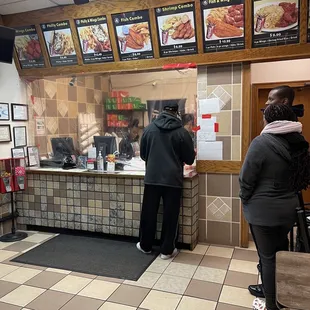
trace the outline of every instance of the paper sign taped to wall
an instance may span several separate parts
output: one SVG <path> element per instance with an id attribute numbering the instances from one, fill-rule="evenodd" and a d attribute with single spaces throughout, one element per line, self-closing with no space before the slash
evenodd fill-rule
<path id="1" fill-rule="evenodd" d="M 220 99 L 218 98 L 212 98 L 208 99 L 200 99 L 199 102 L 199 116 L 204 115 L 215 113 L 219 113 L 220 111 Z"/>
<path id="2" fill-rule="evenodd" d="M 197 141 L 216 141 L 216 133 L 214 132 L 208 132 L 198 131 L 197 134 Z"/>
<path id="3" fill-rule="evenodd" d="M 198 160 L 223 160 L 223 143 L 222 141 L 208 142 L 202 141 L 198 141 L 198 157 L 197 155 Z"/>
<path id="4" fill-rule="evenodd" d="M 197 123 L 200 127 L 200 131 L 205 132 L 214 132 L 215 130 L 216 117 L 206 118 L 198 117 L 197 119 Z"/>

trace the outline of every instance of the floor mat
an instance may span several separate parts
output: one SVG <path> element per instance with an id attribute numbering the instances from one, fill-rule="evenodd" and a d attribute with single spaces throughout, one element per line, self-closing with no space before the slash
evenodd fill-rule
<path id="1" fill-rule="evenodd" d="M 91 274 L 108 277 L 137 281 L 139 278 L 154 260 L 159 253 L 154 253 L 147 255 L 138 251 L 134 243 L 101 238 L 67 235 L 60 235 L 25 253 L 12 260 L 16 262 L 53 268 L 69 270 L 77 272 Z"/>

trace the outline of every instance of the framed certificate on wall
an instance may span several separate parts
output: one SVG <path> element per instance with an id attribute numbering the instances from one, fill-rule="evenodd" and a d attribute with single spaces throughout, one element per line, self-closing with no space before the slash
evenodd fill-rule
<path id="1" fill-rule="evenodd" d="M 26 126 L 19 126 L 17 127 L 13 127 L 14 144 L 15 148 L 19 147 L 23 147 L 27 145 L 27 141 Z"/>
<path id="2" fill-rule="evenodd" d="M 11 104 L 12 114 L 12 120 L 15 121 L 27 121 L 28 119 L 28 105 L 21 104 L 17 104 L 13 103 Z"/>

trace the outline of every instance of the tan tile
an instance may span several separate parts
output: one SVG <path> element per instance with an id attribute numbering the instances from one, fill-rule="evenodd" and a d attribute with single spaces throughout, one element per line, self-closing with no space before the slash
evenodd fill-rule
<path id="1" fill-rule="evenodd" d="M 221 292 L 222 286 L 221 284 L 213 283 L 205 281 L 197 280 L 193 279 L 190 283 L 187 289 L 184 294 L 185 295 L 198 298 L 210 300 L 214 301 L 218 301 Z"/>
<path id="2" fill-rule="evenodd" d="M 124 281 L 124 284 L 134 285 L 135 286 L 139 286 L 147 288 L 152 288 L 159 278 L 160 276 L 160 274 L 151 272 L 145 272 L 139 279 L 138 281 L 130 281 L 128 280 Z"/>
<path id="3" fill-rule="evenodd" d="M 201 243 L 197 244 L 195 248 L 191 251 L 192 250 L 181 250 L 182 253 L 197 254 L 201 255 L 205 255 L 206 252 L 209 246 L 208 244 L 204 244 Z"/>
<path id="4" fill-rule="evenodd" d="M 241 260 L 232 259 L 231 262 L 229 269 L 229 270 L 234 271 L 248 273 L 256 275 L 258 274 L 257 266 L 257 262 L 252 262 Z"/>
<path id="5" fill-rule="evenodd" d="M 48 290 L 41 295 L 29 304 L 26 306 L 34 310 L 42 310 L 40 309 L 49 310 L 58 310 L 68 302 L 73 296 L 73 295 L 60 292 L 52 291 L 53 290 Z"/>
<path id="6" fill-rule="evenodd" d="M 20 253 L 17 252 L 10 251 L 4 250 L 0 250 L 0 262 L 2 262 Z"/>
<path id="7" fill-rule="evenodd" d="M 248 261 L 254 262 L 258 262 L 259 258 L 257 252 L 253 251 L 242 250 L 240 249 L 235 249 L 234 253 L 232 258 L 234 259 Z"/>
<path id="8" fill-rule="evenodd" d="M 224 137 L 220 136 L 217 136 L 216 139 L 216 141 L 221 141 L 223 144 L 223 160 L 231 160 L 231 137 L 229 136 Z"/>
<path id="9" fill-rule="evenodd" d="M 70 100 L 69 105 L 68 116 L 71 118 L 76 118 L 78 115 L 78 103 L 76 102 L 71 102 Z"/>
<path id="10" fill-rule="evenodd" d="M 197 267 L 196 265 L 192 265 L 180 263 L 174 261 L 170 263 L 170 264 L 164 272 L 164 274 L 171 275 L 175 275 L 186 278 L 192 278 L 195 272 Z"/>
<path id="11" fill-rule="evenodd" d="M 0 310 L 20 310 L 21 308 L 22 307 L 12 305 L 5 303 L 0 302 Z M 26 310 L 28 309 L 24 308 L 22 308 Z"/>
<path id="12" fill-rule="evenodd" d="M 85 85 L 87 88 L 94 89 L 95 87 L 95 85 L 94 76 L 86 76 L 85 79 Z"/>
<path id="13" fill-rule="evenodd" d="M 69 123 L 68 118 L 59 118 L 58 121 L 58 130 L 59 134 L 64 135 L 68 135 L 69 133 Z"/>
<path id="14" fill-rule="evenodd" d="M 206 255 L 221 257 L 227 258 L 231 258 L 233 254 L 234 250 L 233 248 L 222 247 L 214 246 L 210 246 L 206 253 Z"/>
<path id="15" fill-rule="evenodd" d="M 55 82 L 45 80 L 44 83 L 44 89 L 46 94 L 46 98 L 54 99 L 56 98 L 57 86 Z"/>
<path id="16" fill-rule="evenodd" d="M 253 296 L 249 294 L 248 290 L 246 289 L 238 288 L 230 286 L 225 286 L 224 284 L 221 294 L 219 301 L 219 302 L 244 307 L 251 308 L 253 301 Z"/>
<path id="17" fill-rule="evenodd" d="M 241 209 L 241 204 L 240 199 L 232 199 L 232 221 L 235 222 L 240 222 L 241 218 L 240 219 Z"/>
<path id="18" fill-rule="evenodd" d="M 199 196 L 198 203 L 199 219 L 206 219 L 207 217 L 207 197 L 205 196 Z"/>
<path id="19" fill-rule="evenodd" d="M 213 268 L 227 270 L 229 266 L 230 262 L 230 260 L 231 259 L 227 258 L 212 256 L 205 256 L 200 265 L 204 267 L 208 267 Z"/>
<path id="20" fill-rule="evenodd" d="M 61 269 L 51 268 L 47 268 L 46 271 L 51 272 L 59 273 L 67 275 L 71 273 L 71 271 Z"/>
<path id="21" fill-rule="evenodd" d="M 94 89 L 92 89 L 86 88 L 86 99 L 87 103 L 91 103 L 94 104 L 95 102 L 94 93 Z"/>
<path id="22" fill-rule="evenodd" d="M 186 310 L 190 309 L 201 310 L 215 310 L 217 303 L 212 301 L 204 300 L 191 297 L 183 296 L 177 308 L 177 310 Z"/>
<path id="23" fill-rule="evenodd" d="M 18 287 L 20 286 L 18 284 L 4 281 L 1 280 L 0 283 L 0 298 L 4 297 L 6 295 L 14 290 Z M 0 308 L 1 310 L 1 305 Z"/>
<path id="24" fill-rule="evenodd" d="M 225 270 L 212 268 L 199 266 L 196 271 L 193 278 L 197 280 L 212 282 L 222 284 L 224 283 L 224 281 L 227 271 Z"/>
<path id="25" fill-rule="evenodd" d="M 69 107 L 69 102 L 64 100 L 58 100 L 57 103 L 57 107 L 59 115 L 57 116 L 62 117 L 68 117 Z"/>
<path id="26" fill-rule="evenodd" d="M 49 134 L 56 135 L 54 134 L 58 133 L 58 119 L 55 117 L 49 117 L 45 118 L 46 123 L 47 133 Z"/>
<path id="27" fill-rule="evenodd" d="M 233 84 L 238 84 L 236 83 L 240 84 L 242 80 L 242 64 L 240 63 L 238 64 L 233 64 Z"/>
<path id="28" fill-rule="evenodd" d="M 240 244 L 240 236 L 241 238 L 240 233 L 241 235 L 240 224 L 238 223 L 232 223 L 232 245 L 234 246 L 238 246 L 239 248 Z"/>
<path id="29" fill-rule="evenodd" d="M 105 300 L 107 300 L 119 286 L 120 284 L 109 282 L 97 280 L 94 280 L 88 284 L 82 291 L 80 291 L 78 295 L 81 296 L 98 299 Z"/>
<path id="30" fill-rule="evenodd" d="M 123 305 L 113 303 L 109 302 L 105 302 L 99 309 L 100 310 L 134 310 L 137 308 L 135 307 L 134 307 Z"/>
<path id="31" fill-rule="evenodd" d="M 75 296 L 75 297 L 71 299 L 68 303 L 61 308 L 61 310 L 98 310 L 98 309 L 103 303 L 103 301 L 95 299 L 88 298 L 80 296 Z"/>
<path id="32" fill-rule="evenodd" d="M 231 198 L 227 198 L 215 197 L 208 196 L 207 199 L 207 220 L 220 221 L 224 221 L 231 222 L 232 216 L 232 205 L 231 207 L 232 202 Z"/>
<path id="33" fill-rule="evenodd" d="M 150 290 L 145 288 L 131 286 L 129 285 L 121 285 L 111 296 L 108 301 L 120 304 L 128 305 L 129 306 L 138 307 L 142 302 L 148 294 Z"/>
<path id="34" fill-rule="evenodd" d="M 85 76 L 78 76 L 77 79 L 77 85 L 80 87 L 85 87 L 85 82 L 86 84 L 85 80 Z"/>
<path id="35" fill-rule="evenodd" d="M 0 302 L 8 303 L 14 305 L 22 307 L 24 307 L 27 305 L 43 293 L 46 291 L 43 289 L 31 287 L 29 286 L 21 285 L 13 291 L 8 294 L 0 299 Z"/>
<path id="36" fill-rule="evenodd" d="M 257 276 L 252 274 L 245 273 L 232 271 L 228 271 L 224 284 L 226 285 L 243 288 L 248 288 L 249 285 L 252 285 L 257 283 Z"/>
<path id="37" fill-rule="evenodd" d="M 94 279 L 98 277 L 95 275 L 83 273 L 73 272 L 70 274 L 73 276 L 82 277 L 90 279 Z"/>
<path id="38" fill-rule="evenodd" d="M 207 68 L 207 82 L 208 86 L 213 85 L 217 85 L 232 84 L 232 65 L 219 65 L 217 66 L 211 66 Z"/>
<path id="39" fill-rule="evenodd" d="M 237 85 L 233 85 L 233 92 L 232 105 L 232 109 L 235 110 L 241 110 L 242 102 L 242 88 L 241 84 Z"/>
<path id="40" fill-rule="evenodd" d="M 103 106 L 100 104 L 96 104 L 95 107 L 95 116 L 98 118 L 102 118 L 103 116 Z"/>
<path id="41" fill-rule="evenodd" d="M 236 161 L 240 161 L 241 159 L 241 140 L 240 136 L 233 136 L 231 137 L 232 141 L 232 160 Z"/>
<path id="42" fill-rule="evenodd" d="M 21 242 L 17 242 L 5 248 L 5 250 L 9 251 L 22 252 L 25 250 L 30 248 L 34 246 L 35 244 L 35 243 L 24 241 L 19 241 Z"/>
<path id="43" fill-rule="evenodd" d="M 1 242 L 0 240 L 0 250 L 2 250 L 6 248 L 11 245 L 15 244 L 17 242 Z M 6 211 L 9 213 L 9 210 Z"/>
<path id="44" fill-rule="evenodd" d="M 86 103 L 83 103 L 79 102 L 78 105 L 78 112 L 81 113 L 86 113 Z"/>
<path id="45" fill-rule="evenodd" d="M 77 87 L 77 101 L 80 103 L 85 103 L 87 102 L 86 97 L 86 88 L 82 87 Z"/>
<path id="46" fill-rule="evenodd" d="M 17 267 L 19 266 L 7 265 L 9 264 L 0 263 L 0 279 L 5 276 L 9 274 L 19 268 Z"/>
<path id="47" fill-rule="evenodd" d="M 232 114 L 232 135 L 240 135 L 241 133 L 241 112 L 239 111 L 233 111 Z"/>
<path id="48" fill-rule="evenodd" d="M 30 268 L 21 267 L 2 278 L 2 280 L 20 284 L 23 284 L 40 273 L 41 273 L 41 270 L 32 269 Z"/>
<path id="49" fill-rule="evenodd" d="M 49 117 L 57 117 L 58 113 L 57 115 L 57 100 L 53 99 L 47 99 L 46 102 L 46 116 Z"/>
<path id="50" fill-rule="evenodd" d="M 253 309 L 251 308 L 246 308 L 238 306 L 231 305 L 222 303 L 218 303 L 216 310 L 244 310 Z"/>
<path id="51" fill-rule="evenodd" d="M 171 263 L 170 260 L 163 260 L 158 257 L 159 258 L 155 259 L 153 263 L 148 267 L 147 271 L 149 272 L 160 273 L 160 274 L 164 272 L 170 263 Z"/>
<path id="52" fill-rule="evenodd" d="M 95 112 L 95 105 L 93 104 L 87 104 L 86 107 L 86 112 L 90 114 L 96 113 Z"/>
<path id="53" fill-rule="evenodd" d="M 25 283 L 27 285 L 41 288 L 48 289 L 50 288 L 61 280 L 67 275 L 63 274 L 57 273 L 52 272 L 44 271 L 31 279 Z"/>
<path id="54" fill-rule="evenodd" d="M 190 279 L 189 278 L 185 278 L 169 275 L 165 275 L 164 273 L 156 283 L 154 286 L 154 289 L 157 290 L 173 293 L 180 294 L 184 294 L 185 291 L 190 281 Z"/>
<path id="55" fill-rule="evenodd" d="M 101 76 L 95 76 L 94 79 L 94 88 L 97 90 L 101 90 Z"/>
<path id="56" fill-rule="evenodd" d="M 68 88 L 68 100 L 71 101 L 77 101 L 77 87 L 75 86 L 71 86 L 69 87 Z"/>
<path id="57" fill-rule="evenodd" d="M 92 280 L 90 279 L 79 277 L 68 275 L 63 279 L 56 284 L 50 289 L 54 290 L 72 294 L 76 294 L 79 292 L 89 284 Z"/>
<path id="58" fill-rule="evenodd" d="M 199 220 L 198 230 L 199 228 L 198 237 L 199 238 L 198 241 L 201 242 L 207 242 L 207 221 L 205 220 Z"/>
<path id="59" fill-rule="evenodd" d="M 207 220 L 207 242 L 212 244 L 231 245 L 231 226 L 232 224 L 228 222 L 212 221 Z M 218 233 L 220 230 L 220 234 Z"/>
<path id="60" fill-rule="evenodd" d="M 182 296 L 180 295 L 162 292 L 152 290 L 140 306 L 140 308 L 150 309 L 155 310 L 174 310 L 178 307 L 177 306 L 180 301 Z"/>
<path id="61" fill-rule="evenodd" d="M 62 84 L 57 84 L 57 92 L 56 94 L 57 100 L 68 100 L 68 85 Z"/>
<path id="62" fill-rule="evenodd" d="M 190 265 L 197 266 L 199 265 L 203 257 L 203 255 L 198 254 L 194 254 L 185 252 L 181 252 L 177 255 L 178 256 L 174 258 L 173 262 L 177 263 L 186 264 Z"/>
<path id="63" fill-rule="evenodd" d="M 69 118 L 69 133 L 73 133 L 73 134 L 78 132 L 78 122 L 77 118 Z"/>
<path id="64" fill-rule="evenodd" d="M 207 179 L 207 190 L 208 196 L 225 197 L 231 197 L 231 179 L 230 175 L 222 174 L 224 175 L 216 174 L 208 174 Z"/>

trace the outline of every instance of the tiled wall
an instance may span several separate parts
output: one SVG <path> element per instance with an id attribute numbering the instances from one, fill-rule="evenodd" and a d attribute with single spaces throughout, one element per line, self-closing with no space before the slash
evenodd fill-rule
<path id="1" fill-rule="evenodd" d="M 11 213 L 11 209 L 10 202 L 11 201 L 10 194 L 0 194 L 0 219 L 5 217 L 7 216 Z M 0 224 L 0 236 L 7 233 L 11 232 L 11 220 L 1 223 Z"/>
<path id="2" fill-rule="evenodd" d="M 108 94 L 108 87 L 107 78 L 100 76 L 85 76 L 76 78 L 74 86 L 69 85 L 71 78 L 52 78 L 37 80 L 31 82 L 31 87 L 28 87 L 29 92 L 28 96 L 32 96 L 32 105 L 30 105 L 30 122 L 31 130 L 29 130 L 33 135 L 32 139 L 34 144 L 39 146 L 41 156 L 51 151 L 50 138 L 55 137 L 72 137 L 74 142 L 77 142 L 78 128 L 78 113 L 95 113 L 98 124 L 103 124 L 103 103 L 104 99 Z M 35 125 L 35 118 L 40 118 L 44 119 L 45 125 L 45 134 L 37 135 Z"/>
<path id="3" fill-rule="evenodd" d="M 239 190 L 238 175 L 224 174 L 200 174 L 199 187 L 199 240 L 202 242 L 227 245 L 239 245 L 240 233 L 240 219 L 241 205 L 239 197 Z M 242 119 L 241 115 L 242 107 L 242 64 L 234 64 L 232 65 L 217 66 L 211 67 L 203 66 L 198 68 L 198 99 L 203 99 L 217 97 L 221 100 L 222 108 L 220 114 L 214 114 L 217 118 L 219 125 L 219 131 L 217 134 L 217 141 L 223 141 L 223 160 L 241 161 L 241 135 Z"/>

